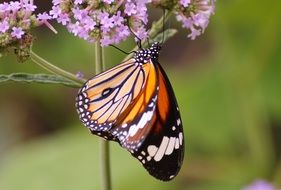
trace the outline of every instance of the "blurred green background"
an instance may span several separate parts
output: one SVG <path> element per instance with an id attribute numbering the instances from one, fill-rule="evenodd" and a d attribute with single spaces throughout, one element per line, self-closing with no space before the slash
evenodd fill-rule
<path id="1" fill-rule="evenodd" d="M 259 3 L 253 0 L 234 0 L 232 1 L 218 1 L 215 15 L 211 17 L 210 25 L 204 35 L 193 41 L 186 38 L 187 33 L 181 29 L 180 25 L 172 21 L 167 25 L 179 29 L 179 33 L 164 45 L 160 60 L 167 72 L 177 97 L 183 121 L 186 141 L 186 151 L 184 164 L 177 178 L 168 183 L 157 181 L 151 177 L 137 161 L 115 143 L 110 143 L 113 189 L 136 189 L 233 190 L 237 190 L 258 179 L 264 179 L 281 188 L 281 31 L 280 12 L 281 2 L 269 3 Z M 35 190 L 66 189 L 71 190 L 82 189 L 87 190 L 100 188 L 99 138 L 91 135 L 80 123 L 74 106 L 77 90 L 58 85 L 49 85 L 18 83 L 6 83 L 0 85 L 0 190 Z M 35 31 L 37 39 L 34 45 L 34 51 L 51 62 L 74 73 L 81 71 L 87 78 L 93 76 L 94 64 L 93 46 L 68 34 L 64 28 L 55 27 L 60 31 L 57 36 L 44 27 Z M 13 54 L 0 58 L 0 74 L 16 72 L 40 73 L 46 72 L 30 61 L 22 64 L 17 63 Z M 106 51 L 106 60 L 107 68 L 121 62 L 124 55 L 115 49 L 108 47 Z M 125 50 L 130 50 L 135 44 L 131 41 L 118 46 Z"/>

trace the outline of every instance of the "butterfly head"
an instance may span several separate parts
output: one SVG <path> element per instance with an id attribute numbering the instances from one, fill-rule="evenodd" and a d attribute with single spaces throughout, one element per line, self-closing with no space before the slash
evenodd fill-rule
<path id="1" fill-rule="evenodd" d="M 147 49 L 142 49 L 138 51 L 136 51 L 134 57 L 138 63 L 142 63 L 143 64 L 149 62 L 149 60 L 157 60 L 159 56 L 159 53 L 161 49 L 161 44 L 159 42 L 155 42 Z"/>
<path id="2" fill-rule="evenodd" d="M 158 59 L 160 50 L 161 50 L 161 43 L 157 42 L 154 42 L 149 49 L 150 53 L 152 59 Z"/>

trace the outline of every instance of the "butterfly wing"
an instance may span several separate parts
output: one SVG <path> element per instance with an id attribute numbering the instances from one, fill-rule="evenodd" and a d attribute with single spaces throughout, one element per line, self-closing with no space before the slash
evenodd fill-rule
<path id="1" fill-rule="evenodd" d="M 184 146 L 183 129 L 176 99 L 170 83 L 162 67 L 157 63 L 153 64 L 151 60 L 148 64 L 152 67 L 149 72 L 147 81 L 139 95 L 135 100 L 130 109 L 130 107 L 124 112 L 125 118 L 121 117 L 116 127 L 112 129 L 114 135 L 119 139 L 119 143 L 141 162 L 148 172 L 153 176 L 161 180 L 165 181 L 173 179 L 176 176 L 180 169 L 182 164 L 184 152 Z"/>
<path id="2" fill-rule="evenodd" d="M 139 149 L 146 137 L 151 130 L 149 124 L 155 112 L 157 96 L 157 73 L 155 68 L 151 61 L 147 63 L 142 65 L 143 72 L 146 79 L 143 87 L 136 98 L 132 102 L 128 107 L 122 114 L 118 119 L 115 126 L 111 130 L 112 134 L 119 140 L 120 145 L 128 150 L 133 153 Z"/>
<path id="3" fill-rule="evenodd" d="M 117 119 L 128 107 L 139 94 L 143 87 L 146 82 L 147 78 L 146 73 L 149 72 L 149 67 L 144 67 L 136 63 L 134 59 L 131 59 L 102 73 L 97 75 L 86 82 L 83 87 L 79 90 L 76 101 L 76 105 L 79 116 L 84 125 L 90 129 L 92 133 L 101 136 L 106 139 L 111 140 L 115 140 L 114 136 L 110 131 L 115 124 Z"/>
<path id="4" fill-rule="evenodd" d="M 138 63 L 138 59 L 133 58 L 94 77 L 85 83 L 79 92 L 77 98 L 76 105 L 81 121 L 90 129 L 92 133 L 100 136 L 108 140 L 113 140 L 118 142 L 121 146 L 129 151 L 133 156 L 139 160 L 150 174 L 158 179 L 165 181 L 173 179 L 177 174 L 182 164 L 184 152 L 184 141 L 182 124 L 175 96 L 171 85 L 164 71 L 158 62 L 150 60 L 144 63 Z"/>
<path id="5" fill-rule="evenodd" d="M 158 74 L 159 88 L 155 114 L 153 119 L 151 123 L 151 131 L 144 142 L 140 150 L 135 154 L 141 161 L 150 174 L 157 178 L 161 180 L 166 181 L 173 179 L 178 173 L 181 167 L 183 161 L 184 155 L 184 140 L 183 129 L 180 115 L 179 110 L 175 96 L 171 85 L 165 73 L 160 64 L 157 63 L 158 70 Z"/>

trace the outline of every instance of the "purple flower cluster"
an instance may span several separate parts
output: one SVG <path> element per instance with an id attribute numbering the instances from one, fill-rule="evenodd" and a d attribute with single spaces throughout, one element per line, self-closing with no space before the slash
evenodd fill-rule
<path id="1" fill-rule="evenodd" d="M 0 50 L 11 44 L 16 44 L 13 42 L 27 41 L 26 36 L 32 37 L 29 32 L 31 28 L 44 24 L 56 33 L 55 29 L 49 24 L 48 20 L 54 19 L 59 23 L 67 27 L 70 32 L 75 35 L 90 42 L 100 41 L 102 46 L 107 46 L 111 44 L 116 44 L 126 39 L 133 34 L 139 39 L 144 39 L 148 37 L 146 26 L 148 22 L 148 12 L 147 7 L 149 4 L 171 10 L 175 13 L 178 21 L 182 22 L 184 28 L 189 30 L 188 38 L 194 39 L 202 34 L 208 25 L 210 16 L 214 14 L 215 0 L 173 0 L 169 1 L 165 0 L 52 0 L 53 5 L 51 10 L 47 13 L 33 14 L 37 7 L 33 4 L 33 0 L 20 0 L 5 2 L 0 4 Z"/>
<path id="2" fill-rule="evenodd" d="M 182 26 L 190 31 L 189 35 L 187 36 L 193 40 L 195 39 L 195 38 L 203 33 L 208 25 L 209 21 L 211 15 L 214 14 L 215 4 L 215 0 L 179 0 L 178 3 L 178 9 L 176 12 L 176 17 L 178 21 L 182 22 Z"/>
<path id="3" fill-rule="evenodd" d="M 8 45 L 18 41 L 24 38 L 31 28 L 38 26 L 42 24 L 50 25 L 47 20 L 51 18 L 48 14 L 44 13 L 36 15 L 33 13 L 37 7 L 33 3 L 33 1 L 29 0 L 21 0 L 19 1 L 15 1 L 5 2 L 0 4 L 0 47 L 4 47 Z"/>
<path id="4" fill-rule="evenodd" d="M 45 24 L 46 25 L 55 32 L 56 32 L 47 20 L 52 18 L 46 13 L 41 13 L 37 15 L 33 13 L 37 7 L 33 4 L 33 0 L 21 0 L 19 1 L 13 1 L 5 2 L 0 4 L 0 53 L 9 51 L 11 48 L 16 55 L 19 62 L 23 62 L 27 60 L 30 56 L 30 51 L 33 40 L 34 39 L 30 32 L 32 28 Z"/>
<path id="5" fill-rule="evenodd" d="M 147 37 L 147 33 L 145 26 L 148 21 L 147 7 L 146 6 L 151 0 L 102 0 L 98 1 L 88 0 L 53 0 L 53 6 L 50 15 L 60 23 L 68 28 L 68 30 L 75 35 L 90 42 L 100 41 L 102 46 L 106 46 L 110 44 L 115 44 L 124 40 L 133 32 L 138 38 L 143 39 Z"/>

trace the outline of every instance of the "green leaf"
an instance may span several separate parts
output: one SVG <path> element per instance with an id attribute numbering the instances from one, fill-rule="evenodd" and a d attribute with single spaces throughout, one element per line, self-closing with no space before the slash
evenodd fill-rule
<path id="1" fill-rule="evenodd" d="M 172 37 L 177 33 L 177 30 L 175 29 L 166 29 L 165 31 L 160 33 L 154 38 L 153 37 L 153 41 L 155 41 L 163 43 L 165 42 Z"/>
<path id="2" fill-rule="evenodd" d="M 11 82 L 9 81 L 18 82 L 26 82 L 30 83 L 33 82 L 47 84 L 60 84 L 71 87 L 73 87 L 77 88 L 82 86 L 78 83 L 65 78 L 60 76 L 55 75 L 43 74 L 38 74 L 20 73 L 11 73 L 13 74 L 5 75 L 0 75 L 0 82 Z"/>

